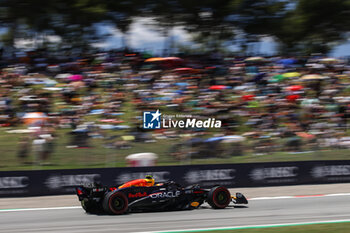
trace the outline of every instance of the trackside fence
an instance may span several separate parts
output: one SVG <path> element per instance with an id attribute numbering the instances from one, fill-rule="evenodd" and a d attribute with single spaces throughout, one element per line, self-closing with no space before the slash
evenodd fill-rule
<path id="1" fill-rule="evenodd" d="M 0 197 L 10 197 L 50 195 L 73 194 L 75 186 L 86 183 L 96 182 L 108 185 L 112 185 L 121 184 L 132 179 L 143 178 L 147 174 L 152 174 L 157 182 L 163 182 L 169 180 L 173 180 L 185 186 L 197 183 L 205 187 L 210 187 L 216 185 L 223 185 L 230 188 L 239 187 L 254 187 L 287 185 L 310 184 L 343 183 L 350 182 L 350 160 L 338 161 L 339 160 L 331 161 L 315 161 L 260 163 L 234 164 L 196 165 L 174 166 L 136 167 L 88 169 L 54 170 L 20 171 L 6 171 L 0 172 Z"/>

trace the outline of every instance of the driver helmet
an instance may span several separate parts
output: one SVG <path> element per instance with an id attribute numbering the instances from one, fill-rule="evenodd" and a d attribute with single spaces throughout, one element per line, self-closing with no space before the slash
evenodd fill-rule
<path id="1" fill-rule="evenodd" d="M 152 175 L 146 175 L 145 177 L 145 181 L 149 184 L 153 186 L 155 182 L 155 181 Z"/>

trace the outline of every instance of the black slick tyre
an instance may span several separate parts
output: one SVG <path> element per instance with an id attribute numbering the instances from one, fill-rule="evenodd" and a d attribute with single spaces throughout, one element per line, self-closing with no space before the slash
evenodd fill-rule
<path id="1" fill-rule="evenodd" d="M 87 212 L 85 213 L 90 213 L 94 212 L 95 209 L 94 208 L 93 204 L 88 201 L 87 199 L 83 199 L 81 202 L 81 204 L 82 208 Z"/>
<path id="2" fill-rule="evenodd" d="M 208 194 L 207 201 L 210 206 L 215 209 L 221 209 L 226 208 L 229 204 L 231 200 L 231 195 L 228 189 L 222 186 L 216 186 L 218 187 L 213 187 L 209 192 Z"/>
<path id="3" fill-rule="evenodd" d="M 108 213 L 116 215 L 120 215 L 126 213 L 128 209 L 128 200 L 125 194 L 117 191 L 118 192 L 111 192 L 107 193 L 103 201 L 103 207 L 104 211 L 108 212 Z"/>

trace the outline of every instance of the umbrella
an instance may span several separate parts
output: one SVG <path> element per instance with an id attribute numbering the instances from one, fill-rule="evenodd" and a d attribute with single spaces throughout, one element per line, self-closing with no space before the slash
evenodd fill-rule
<path id="1" fill-rule="evenodd" d="M 314 63 L 309 63 L 311 64 L 306 64 L 307 67 L 315 69 L 324 69 L 325 67 L 325 65 L 324 64 Z"/>
<path id="2" fill-rule="evenodd" d="M 120 125 L 104 124 L 101 124 L 97 125 L 100 129 L 105 130 L 121 130 L 130 129 L 130 126 L 126 125 Z"/>
<path id="3" fill-rule="evenodd" d="M 36 85 L 40 85 L 44 84 L 46 86 L 54 86 L 58 83 L 56 81 L 46 78 L 25 78 L 24 80 L 26 84 Z"/>
<path id="4" fill-rule="evenodd" d="M 238 91 L 247 89 L 251 87 L 252 86 L 245 85 L 242 85 L 234 87 L 234 90 Z"/>
<path id="5" fill-rule="evenodd" d="M 209 89 L 212 90 L 217 90 L 230 89 L 231 87 L 232 86 L 218 85 L 212 85 L 214 86 L 210 86 Z"/>
<path id="6" fill-rule="evenodd" d="M 289 65 L 291 65 L 297 63 L 297 60 L 292 58 L 287 58 L 285 59 L 281 59 L 277 61 L 278 64 Z"/>
<path id="7" fill-rule="evenodd" d="M 68 77 L 69 80 L 74 82 L 75 81 L 81 81 L 83 78 L 83 76 L 78 74 L 74 75 L 72 75 Z"/>
<path id="8" fill-rule="evenodd" d="M 301 102 L 301 106 L 304 106 L 309 107 L 315 105 L 313 104 L 318 104 L 319 102 L 319 100 L 317 99 L 305 99 Z"/>
<path id="9" fill-rule="evenodd" d="M 273 76 L 270 80 L 270 82 L 278 82 L 282 81 L 287 77 L 284 77 L 284 76 L 280 74 L 278 75 Z"/>
<path id="10" fill-rule="evenodd" d="M 286 90 L 291 91 L 298 91 L 304 88 L 303 86 L 299 85 L 294 85 L 287 87 Z"/>
<path id="11" fill-rule="evenodd" d="M 257 135 L 260 133 L 256 131 L 251 131 L 253 132 L 247 132 L 241 135 L 244 136 L 252 136 Z"/>
<path id="12" fill-rule="evenodd" d="M 179 82 L 174 84 L 177 86 L 188 86 L 188 83 L 184 82 Z"/>
<path id="13" fill-rule="evenodd" d="M 222 142 L 225 143 L 240 142 L 244 141 L 246 138 L 242 136 L 238 135 L 227 135 L 229 136 L 224 136 L 222 137 L 224 141 Z"/>
<path id="14" fill-rule="evenodd" d="M 308 74 L 310 75 L 305 75 L 300 78 L 300 80 L 320 80 L 325 78 L 326 77 L 316 74 Z"/>
<path id="15" fill-rule="evenodd" d="M 147 75 L 156 74 L 161 72 L 161 70 L 151 70 L 147 71 L 144 71 L 139 73 L 139 75 Z"/>
<path id="16" fill-rule="evenodd" d="M 172 70 L 173 72 L 182 73 L 197 73 L 198 71 L 199 70 L 187 67 L 182 67 L 184 68 L 177 68 Z"/>
<path id="17" fill-rule="evenodd" d="M 155 62 L 164 61 L 164 58 L 160 57 L 152 57 L 154 58 L 149 58 L 144 61 L 146 62 Z"/>
<path id="18" fill-rule="evenodd" d="M 37 131 L 33 129 L 16 129 L 18 130 L 13 130 L 5 131 L 8 133 L 33 133 Z"/>
<path id="19" fill-rule="evenodd" d="M 290 101 L 294 101 L 300 98 L 300 95 L 289 95 L 285 98 Z"/>
<path id="20" fill-rule="evenodd" d="M 59 91 L 63 89 L 59 87 L 46 87 L 42 89 L 45 89 L 43 90 L 54 91 Z"/>
<path id="21" fill-rule="evenodd" d="M 103 109 L 93 109 L 95 110 L 91 110 L 89 113 L 90 115 L 94 115 L 101 114 L 105 113 L 105 110 Z"/>
<path id="22" fill-rule="evenodd" d="M 66 79 L 70 77 L 71 76 L 73 75 L 69 73 L 60 73 L 62 74 L 58 74 L 53 78 L 58 79 Z"/>
<path id="23" fill-rule="evenodd" d="M 301 74 L 298 72 L 290 72 L 282 74 L 283 77 L 288 78 L 299 77 Z"/>
<path id="24" fill-rule="evenodd" d="M 38 99 L 37 96 L 24 96 L 20 98 L 19 99 L 19 100 L 24 101 L 29 101 L 27 102 L 32 101 L 40 101 L 39 97 Z"/>
<path id="25" fill-rule="evenodd" d="M 50 79 L 45 79 L 44 81 L 44 85 L 47 87 L 53 87 L 58 83 L 54 80 Z"/>
<path id="26" fill-rule="evenodd" d="M 248 62 L 255 62 L 262 61 L 266 60 L 262 57 L 251 57 L 247 58 L 243 61 Z"/>
<path id="27" fill-rule="evenodd" d="M 120 112 L 105 113 L 106 115 L 112 115 L 112 116 L 120 116 L 120 115 L 124 115 L 124 113 Z M 103 112 L 104 113 L 104 112 Z"/>
<path id="28" fill-rule="evenodd" d="M 248 95 L 243 95 L 241 98 L 245 101 L 249 101 L 254 100 L 255 96 L 255 95 L 250 94 Z"/>
<path id="29" fill-rule="evenodd" d="M 22 118 L 24 122 L 26 125 L 37 126 L 41 125 L 45 122 L 46 122 L 48 118 L 46 114 L 42 112 L 29 112 L 31 113 L 26 113 Z"/>
<path id="30" fill-rule="evenodd" d="M 152 62 L 167 61 L 180 61 L 183 59 L 176 57 L 152 57 L 154 58 L 149 58 L 144 61 L 147 62 Z"/>
<path id="31" fill-rule="evenodd" d="M 127 125 L 119 125 L 115 126 L 115 129 L 123 130 L 126 129 L 130 129 L 131 127 Z"/>
<path id="32" fill-rule="evenodd" d="M 123 120 L 109 119 L 101 119 L 100 122 L 107 123 L 113 123 L 117 124 L 125 122 Z"/>
<path id="33" fill-rule="evenodd" d="M 212 142 L 219 141 L 223 140 L 223 137 L 212 137 L 207 139 L 203 142 Z"/>
<path id="34" fill-rule="evenodd" d="M 304 138 L 311 139 L 315 137 L 315 135 L 304 132 L 296 132 L 295 134 L 300 137 Z"/>
<path id="35" fill-rule="evenodd" d="M 320 59 L 319 62 L 325 64 L 332 64 L 337 63 L 340 61 L 338 59 L 334 58 L 322 58 L 324 59 Z"/>
<path id="36" fill-rule="evenodd" d="M 164 60 L 169 61 L 182 61 L 182 59 L 178 57 L 165 57 Z"/>
<path id="37" fill-rule="evenodd" d="M 171 70 L 176 72 L 179 71 L 192 71 L 195 69 L 187 67 L 182 67 L 184 68 L 178 68 Z"/>

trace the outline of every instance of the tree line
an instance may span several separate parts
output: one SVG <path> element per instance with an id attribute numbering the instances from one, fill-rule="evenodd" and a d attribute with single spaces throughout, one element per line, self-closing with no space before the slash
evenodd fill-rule
<path id="1" fill-rule="evenodd" d="M 181 26 L 191 35 L 194 42 L 213 51 L 222 49 L 233 44 L 239 45 L 243 53 L 247 48 L 247 44 L 260 41 L 264 37 L 273 37 L 279 46 L 279 52 L 284 54 L 307 53 L 319 52 L 326 53 L 336 45 L 346 40 L 349 35 L 350 26 L 350 0 L 210 0 L 193 1 L 185 0 L 49 0 L 0 0 L 0 27 L 3 31 L 1 41 L 4 46 L 14 46 L 16 38 L 42 38 L 41 45 L 45 45 L 45 37 L 52 35 L 61 37 L 61 46 L 88 49 L 91 43 L 102 39 L 110 35 L 97 32 L 96 25 L 100 23 L 112 25 L 118 29 L 123 35 L 124 47 L 128 46 L 127 41 L 130 26 L 138 17 L 148 17 L 154 19 L 155 25 L 165 38 L 169 38 L 167 45 L 170 50 L 173 45 L 171 32 L 174 27 Z"/>

